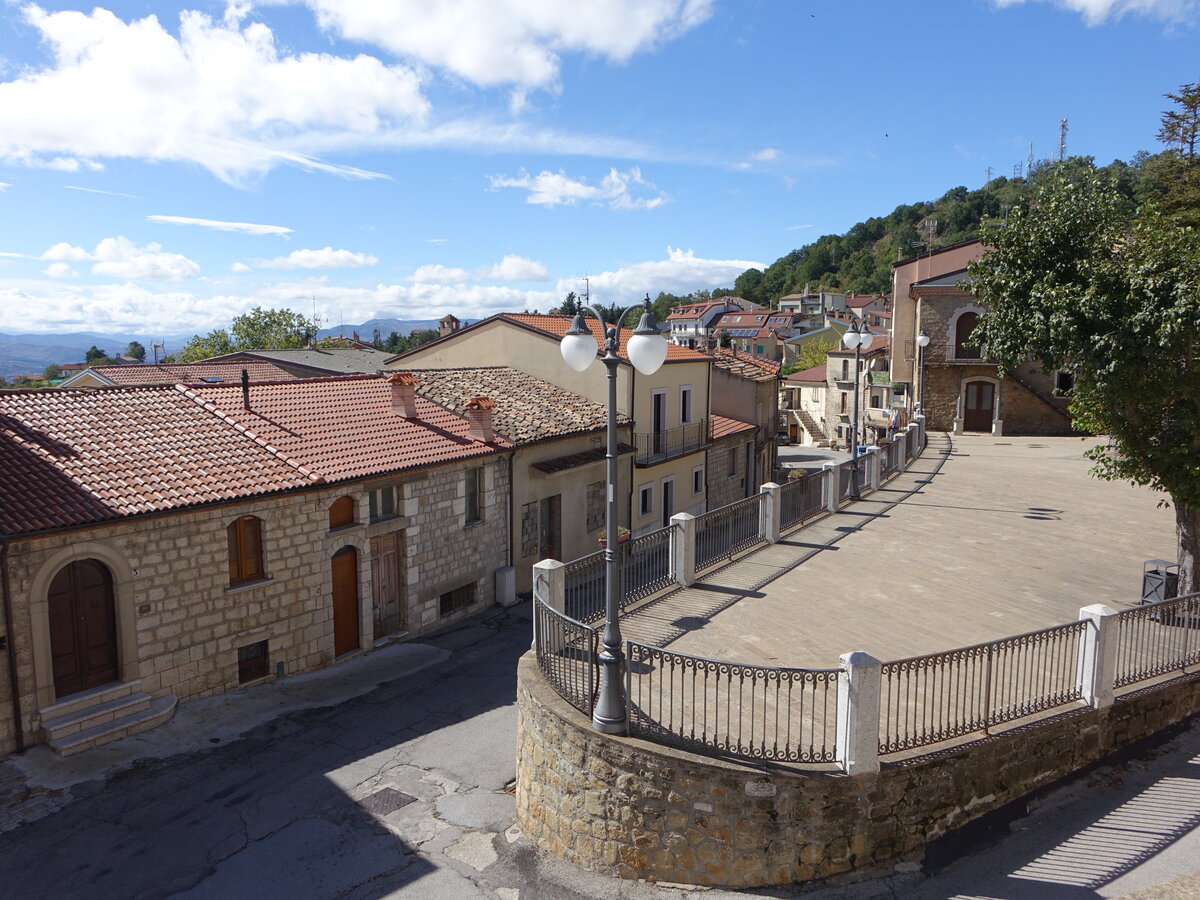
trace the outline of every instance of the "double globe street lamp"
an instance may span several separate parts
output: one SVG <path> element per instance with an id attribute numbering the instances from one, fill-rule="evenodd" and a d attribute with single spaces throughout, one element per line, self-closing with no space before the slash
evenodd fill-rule
<path id="1" fill-rule="evenodd" d="M 624 658 L 619 621 L 619 592 L 618 559 L 621 546 L 616 539 L 618 524 L 617 499 L 617 369 L 622 360 L 620 355 L 619 325 L 605 325 L 602 315 L 593 306 L 583 305 L 559 345 L 563 359 L 574 370 L 582 373 L 596 360 L 598 348 L 596 336 L 588 327 L 583 314 L 587 310 L 604 326 L 603 355 L 601 360 L 607 369 L 606 535 L 608 539 L 605 549 L 605 623 L 598 660 L 600 664 L 600 680 L 597 700 L 593 710 L 593 727 L 602 733 L 623 734 L 628 732 L 628 718 L 623 676 Z M 629 362 L 643 375 L 651 375 L 659 369 L 665 360 L 668 347 L 651 313 L 651 303 L 647 294 L 639 323 L 626 343 L 625 351 Z M 622 322 L 630 308 L 622 311 L 615 321 Z"/>
<path id="2" fill-rule="evenodd" d="M 850 432 L 852 452 L 852 459 L 850 489 L 850 500 L 860 500 L 859 467 L 859 442 L 858 425 L 859 417 L 860 365 L 861 351 L 869 348 L 873 342 L 874 336 L 861 318 L 852 318 L 850 326 L 841 338 L 845 349 L 854 349 L 854 389 L 852 419 Z"/>

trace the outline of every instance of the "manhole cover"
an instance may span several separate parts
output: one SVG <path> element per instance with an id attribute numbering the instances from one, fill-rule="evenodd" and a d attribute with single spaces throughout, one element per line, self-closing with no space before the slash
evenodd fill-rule
<path id="1" fill-rule="evenodd" d="M 416 798 L 392 788 L 384 788 L 358 801 L 359 805 L 366 810 L 378 815 L 387 815 L 415 801 Z"/>

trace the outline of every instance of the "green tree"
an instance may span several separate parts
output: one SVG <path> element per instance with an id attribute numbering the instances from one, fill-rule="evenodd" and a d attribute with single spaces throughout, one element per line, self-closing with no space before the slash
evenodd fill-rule
<path id="1" fill-rule="evenodd" d="M 107 355 L 105 351 L 99 349 L 96 345 L 92 345 L 85 353 L 85 363 L 92 364 L 100 364 L 100 361 L 107 359 Z"/>
<path id="2" fill-rule="evenodd" d="M 560 305 L 556 308 L 549 311 L 552 314 L 568 315 L 572 316 L 579 313 L 582 303 L 574 292 L 572 291 L 567 293 Z"/>
<path id="3" fill-rule="evenodd" d="M 139 341 L 131 341 L 127 347 L 124 356 L 141 362 L 145 360 L 146 351 L 144 346 Z"/>
<path id="4" fill-rule="evenodd" d="M 254 307 L 251 311 L 235 318 L 228 331 L 217 329 L 205 335 L 195 335 L 176 356 L 177 362 L 191 362 L 211 357 L 244 350 L 302 349 L 312 343 L 320 325 L 318 317 L 309 318 L 290 310 Z"/>
<path id="5" fill-rule="evenodd" d="M 1181 592 L 1200 591 L 1196 558 L 1200 543 L 1200 376 L 1200 235 L 1194 227 L 1182 227 L 1154 206 L 1137 210 L 1106 173 L 1076 164 L 1056 166 L 1042 175 L 1028 206 L 1014 208 L 1005 227 L 992 227 L 987 234 L 988 249 L 969 269 L 976 295 L 988 306 L 976 332 L 988 358 L 1008 371 L 1031 357 L 1047 369 L 1066 369 L 1075 375 L 1071 413 L 1078 429 L 1107 436 L 1105 442 L 1089 451 L 1095 476 L 1111 480 L 1127 480 L 1165 492 L 1175 507 Z"/>
<path id="6" fill-rule="evenodd" d="M 43 380 L 49 382 L 62 378 L 62 370 L 57 364 L 50 364 L 44 369 L 43 376 Z"/>
<path id="7" fill-rule="evenodd" d="M 839 348 L 839 341 L 832 339 L 816 339 L 801 344 L 792 371 L 800 371 L 826 364 L 828 351 Z"/>
<path id="8" fill-rule="evenodd" d="M 1148 167 L 1151 174 L 1157 181 L 1163 211 L 1184 225 L 1200 226 L 1200 145 L 1200 84 L 1184 84 L 1177 93 L 1164 95 L 1176 104 L 1175 108 L 1163 112 L 1158 140 L 1167 145 L 1167 150 L 1156 158 Z"/>

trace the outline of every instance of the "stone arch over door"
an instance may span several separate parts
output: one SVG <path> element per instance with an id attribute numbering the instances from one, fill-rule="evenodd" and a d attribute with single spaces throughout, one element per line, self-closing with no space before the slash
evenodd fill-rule
<path id="1" fill-rule="evenodd" d="M 996 435 L 1003 435 L 1003 422 L 1000 416 L 1001 392 L 1001 381 L 997 378 L 981 375 L 964 376 L 960 383 L 954 430 L 957 435 L 966 431 L 990 433 Z"/>
<path id="2" fill-rule="evenodd" d="M 985 312 L 984 308 L 976 304 L 966 304 L 955 309 L 949 319 L 946 336 L 946 358 L 951 359 L 963 358 L 968 359 L 979 359 L 979 351 L 967 351 L 968 355 L 960 358 L 958 349 L 960 324 L 966 325 L 964 315 L 976 320 Z"/>
<path id="3" fill-rule="evenodd" d="M 331 556 L 331 591 L 335 657 L 361 648 L 361 600 L 362 592 L 359 574 L 359 552 L 353 545 L 344 545 Z"/>
<path id="4" fill-rule="evenodd" d="M 133 570 L 123 555 L 104 544 L 84 541 L 54 553 L 40 566 L 31 583 L 29 595 L 34 681 L 33 690 L 37 707 L 50 706 L 60 699 L 55 689 L 50 613 L 50 591 L 57 575 L 71 564 L 91 560 L 107 568 L 111 581 L 117 659 L 115 680 L 123 682 L 133 681 L 140 677 L 136 627 L 134 577 Z M 22 693 L 28 693 L 28 687 L 22 686 Z"/>

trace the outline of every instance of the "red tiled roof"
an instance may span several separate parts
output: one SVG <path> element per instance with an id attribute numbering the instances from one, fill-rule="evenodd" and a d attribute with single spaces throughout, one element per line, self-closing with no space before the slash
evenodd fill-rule
<path id="1" fill-rule="evenodd" d="M 756 430 L 756 425 L 745 422 L 732 418 L 714 414 L 711 417 L 711 439 L 715 440 L 744 432 Z"/>
<path id="2" fill-rule="evenodd" d="M 761 381 L 771 380 L 777 377 L 781 367 L 781 363 L 758 355 L 743 353 L 734 353 L 729 350 L 718 348 L 713 353 L 714 363 L 717 367 L 748 378 Z"/>
<path id="3" fill-rule="evenodd" d="M 408 420 L 391 409 L 391 386 L 380 375 L 358 375 L 263 383 L 251 388 L 250 410 L 243 409 L 240 385 L 190 385 L 177 388 L 209 409 L 331 482 L 393 472 L 489 454 L 512 444 L 501 436 L 488 445 L 471 440 L 466 419 L 418 395 L 416 399 L 417 417 Z"/>
<path id="4" fill-rule="evenodd" d="M 246 370 L 251 382 L 294 380 L 296 376 L 271 363 L 256 361 L 248 361 L 240 363 L 217 363 L 203 362 L 180 364 L 139 364 L 120 366 L 90 367 L 97 375 L 119 385 L 147 385 L 197 382 L 207 378 L 214 378 L 224 382 L 240 382 L 242 369 Z"/>
<path id="5" fill-rule="evenodd" d="M 498 317 L 516 322 L 559 337 L 563 336 L 571 326 L 573 317 L 531 314 L 520 314 L 504 313 Z M 704 354 L 669 342 L 666 362 L 699 361 L 709 361 L 709 357 Z M 589 330 L 597 336 L 598 352 L 603 351 L 603 336 L 599 323 L 593 318 L 589 316 L 584 318 Z M 624 357 L 627 353 L 627 342 L 633 330 L 623 327 L 620 331 L 618 353 Z"/>
<path id="6" fill-rule="evenodd" d="M 149 388 L 105 388 L 92 391 L 55 390 L 0 392 L 0 528 L 9 533 L 38 531 L 312 485 L 317 479 L 247 435 L 233 428 L 170 387 Z"/>
<path id="7" fill-rule="evenodd" d="M 809 382 L 818 382 L 825 383 L 827 378 L 827 364 L 822 364 L 817 366 L 791 373 L 785 377 L 788 381 Z"/>

